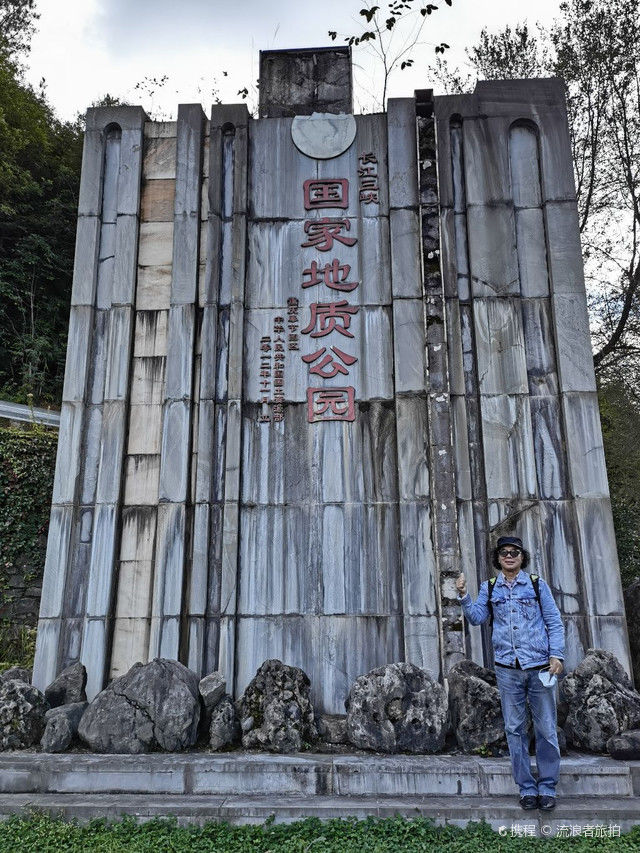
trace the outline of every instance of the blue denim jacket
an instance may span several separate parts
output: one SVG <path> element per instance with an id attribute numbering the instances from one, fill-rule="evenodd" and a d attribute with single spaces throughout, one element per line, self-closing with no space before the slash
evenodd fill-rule
<path id="1" fill-rule="evenodd" d="M 563 661 L 565 644 L 563 623 L 549 587 L 543 580 L 539 579 L 540 609 L 530 576 L 521 570 L 516 577 L 514 585 L 510 590 L 501 571 L 498 575 L 491 599 L 493 607 L 493 628 L 492 635 L 495 662 L 514 667 L 517 658 L 523 669 L 547 664 L 551 655 Z M 488 581 L 484 581 L 481 587 L 475 604 L 468 593 L 463 597 L 458 597 L 465 616 L 472 625 L 481 624 L 489 618 L 488 593 Z"/>

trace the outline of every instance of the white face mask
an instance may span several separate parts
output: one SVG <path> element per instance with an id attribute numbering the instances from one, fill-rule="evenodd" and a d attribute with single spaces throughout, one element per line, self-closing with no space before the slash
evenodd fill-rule
<path id="1" fill-rule="evenodd" d="M 548 688 L 552 688 L 557 682 L 557 677 L 555 674 L 551 674 L 549 670 L 541 670 L 539 673 L 539 678 L 541 682 L 544 686 Z"/>

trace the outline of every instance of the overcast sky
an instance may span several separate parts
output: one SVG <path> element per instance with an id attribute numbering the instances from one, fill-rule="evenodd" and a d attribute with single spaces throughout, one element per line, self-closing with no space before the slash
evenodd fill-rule
<path id="1" fill-rule="evenodd" d="M 238 89 L 252 86 L 258 76 L 258 50 L 329 45 L 328 29 L 344 35 L 360 32 L 362 0 L 280 0 L 270 3 L 263 0 L 55 0 L 37 0 L 41 16 L 29 60 L 28 80 L 36 85 L 44 77 L 49 99 L 62 119 L 71 119 L 106 93 L 140 104 L 159 118 L 175 117 L 178 103 L 202 102 L 207 110 L 214 98 L 213 89 L 224 102 L 238 102 Z M 464 61 L 464 48 L 475 42 L 483 25 L 492 30 L 527 19 L 547 24 L 558 14 L 559 0 L 454 0 L 451 8 L 441 0 L 430 0 L 441 8 L 428 18 L 421 37 L 424 46 L 414 52 L 415 66 L 398 73 L 392 81 L 390 96 L 410 96 L 416 88 L 429 88 L 427 66 L 434 56 L 434 45 L 444 41 L 452 46 L 446 56 L 455 62 Z M 354 54 L 354 61 L 363 67 L 356 71 L 356 112 L 371 107 L 370 89 L 379 93 L 380 80 L 372 80 L 376 69 L 364 55 Z M 165 75 L 170 78 L 160 90 L 150 94 L 153 85 L 143 83 Z"/>

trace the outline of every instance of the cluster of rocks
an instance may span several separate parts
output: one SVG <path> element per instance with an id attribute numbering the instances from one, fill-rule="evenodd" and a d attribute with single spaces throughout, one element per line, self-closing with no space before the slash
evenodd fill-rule
<path id="1" fill-rule="evenodd" d="M 14 668 L 0 675 L 0 750 L 40 747 L 45 752 L 61 752 L 79 745 L 96 752 L 136 754 L 154 751 L 182 751 L 200 744 L 218 752 L 236 746 L 282 753 L 296 752 L 319 741 L 387 753 L 437 754 L 448 745 L 470 754 L 504 755 L 507 749 L 495 673 L 470 661 L 461 661 L 448 673 L 448 689 L 423 670 L 409 663 L 393 663 L 373 670 L 355 680 L 346 703 L 347 715 L 315 715 L 310 696 L 310 680 L 302 670 L 272 659 L 264 662 L 240 699 L 234 702 L 220 673 L 213 673 L 200 680 L 194 673 L 176 661 L 157 659 L 147 664 L 136 663 L 126 674 L 114 680 L 88 704 L 85 668 L 77 662 L 62 672 L 42 693 L 30 684 L 30 671 Z M 567 742 L 575 747 L 624 759 L 640 758 L 640 697 L 616 657 L 602 650 L 589 650 L 583 662 L 561 682 L 558 734 L 563 752 Z"/>
<path id="2" fill-rule="evenodd" d="M 640 694 L 635 690 L 625 671 L 615 656 L 603 650 L 590 649 L 581 663 L 562 681 L 560 695 L 566 710 L 564 728 L 568 742 L 579 748 L 598 753 L 609 752 L 613 757 L 622 759 L 640 758 Z"/>

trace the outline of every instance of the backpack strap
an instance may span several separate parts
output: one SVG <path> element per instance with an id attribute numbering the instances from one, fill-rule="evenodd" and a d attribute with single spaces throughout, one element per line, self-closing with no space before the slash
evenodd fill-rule
<path id="1" fill-rule="evenodd" d="M 531 573 L 530 577 L 538 605 L 540 609 L 541 615 L 543 615 L 542 608 L 539 583 L 540 579 L 537 575 Z"/>
<path id="2" fill-rule="evenodd" d="M 491 629 L 493 626 L 493 611 L 492 596 L 495 585 L 497 578 L 493 577 L 488 580 L 488 595 L 487 604 L 489 611 L 490 623 Z"/>

